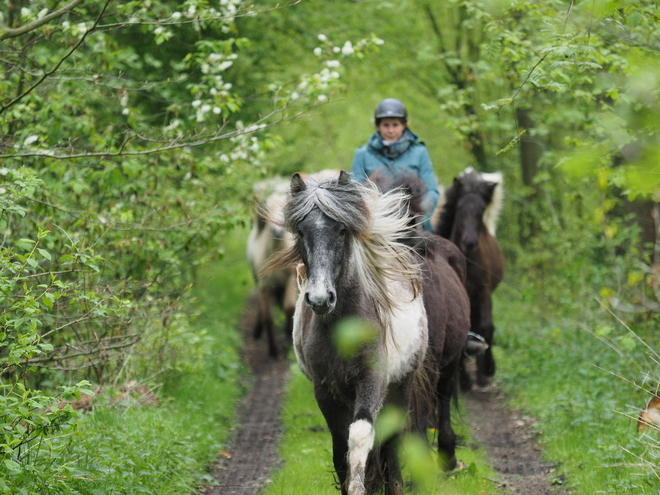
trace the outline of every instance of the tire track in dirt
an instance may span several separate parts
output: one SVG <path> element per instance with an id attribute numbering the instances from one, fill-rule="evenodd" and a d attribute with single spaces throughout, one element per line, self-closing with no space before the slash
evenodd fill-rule
<path id="1" fill-rule="evenodd" d="M 231 442 L 226 454 L 211 467 L 211 475 L 220 485 L 203 489 L 204 495 L 256 495 L 267 484 L 269 476 L 279 467 L 278 444 L 282 434 L 282 426 L 280 416 L 281 397 L 286 383 L 289 378 L 289 363 L 288 359 L 274 360 L 268 357 L 268 349 L 265 339 L 253 340 L 251 333 L 256 313 L 256 296 L 254 292 L 247 301 L 240 327 L 245 340 L 244 351 L 244 360 L 253 375 L 253 382 L 247 395 L 241 402 L 238 415 L 239 425 L 233 433 Z M 569 490 L 556 484 L 564 481 L 553 474 L 555 466 L 542 460 L 541 452 L 534 429 L 534 419 L 507 408 L 505 394 L 494 384 L 484 388 L 475 387 L 471 392 L 464 394 L 465 420 L 472 428 L 474 438 L 484 449 L 494 470 L 498 473 L 497 485 L 505 492 L 518 495 L 569 495 Z"/>
<path id="2" fill-rule="evenodd" d="M 233 433 L 229 448 L 211 468 L 211 475 L 219 482 L 218 486 L 205 488 L 204 495 L 255 495 L 266 484 L 271 473 L 279 467 L 279 458 L 277 449 L 282 432 L 280 413 L 281 398 L 285 384 L 288 380 L 290 362 L 285 358 L 274 360 L 269 357 L 266 338 L 255 340 L 251 334 L 256 315 L 257 301 L 253 292 L 246 303 L 240 326 L 244 337 L 244 361 L 249 368 L 253 378 L 248 394 L 241 402 L 237 416 L 239 424 Z"/>

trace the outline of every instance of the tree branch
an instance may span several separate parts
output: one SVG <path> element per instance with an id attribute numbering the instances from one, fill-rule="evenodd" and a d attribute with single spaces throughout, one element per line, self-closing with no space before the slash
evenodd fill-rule
<path id="1" fill-rule="evenodd" d="M 0 32 L 0 42 L 6 39 L 17 37 L 38 28 L 54 19 L 63 15 L 72 10 L 84 0 L 73 0 L 71 3 L 58 10 L 51 13 L 26 25 L 13 29 L 9 29 L 3 32 Z"/>
<path id="2" fill-rule="evenodd" d="M 85 32 L 81 38 L 58 63 L 50 70 L 44 73 L 40 79 L 28 89 L 5 105 L 0 108 L 0 114 L 15 104 L 29 94 L 40 85 L 51 75 L 56 72 L 59 68 L 82 44 L 89 34 L 93 32 L 104 14 L 111 0 L 107 0 L 91 28 Z"/>

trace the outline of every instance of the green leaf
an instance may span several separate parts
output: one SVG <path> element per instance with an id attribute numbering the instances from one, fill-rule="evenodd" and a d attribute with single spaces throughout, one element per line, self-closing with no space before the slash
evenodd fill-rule
<path id="1" fill-rule="evenodd" d="M 4 462 L 5 467 L 11 472 L 19 472 L 23 469 L 22 468 L 20 464 L 10 459 L 5 459 Z"/>
<path id="2" fill-rule="evenodd" d="M 38 252 L 45 258 L 50 261 L 52 260 L 51 254 L 46 250 L 41 248 L 37 248 Z"/>

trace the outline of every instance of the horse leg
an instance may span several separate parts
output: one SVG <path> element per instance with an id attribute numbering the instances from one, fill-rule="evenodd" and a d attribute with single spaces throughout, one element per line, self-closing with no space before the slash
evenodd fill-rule
<path id="1" fill-rule="evenodd" d="M 442 369 L 437 385 L 438 411 L 438 423 L 437 428 L 438 446 L 438 450 L 445 470 L 453 470 L 457 464 L 455 453 L 457 438 L 451 424 L 451 400 L 456 392 L 459 362 L 460 358 L 458 358 Z"/>
<path id="2" fill-rule="evenodd" d="M 398 454 L 399 439 L 399 435 L 397 434 L 385 442 L 380 448 L 382 467 L 382 474 L 385 484 L 385 491 L 386 495 L 403 495 L 404 491 L 404 486 Z M 395 406 L 399 408 L 406 414 L 411 410 L 414 375 L 412 373 L 409 377 L 398 383 L 389 385 L 388 390 L 387 403 Z"/>
<path id="3" fill-rule="evenodd" d="M 333 398 L 330 392 L 325 388 L 314 384 L 314 392 L 317 403 L 325 419 L 332 437 L 333 451 L 333 463 L 340 485 L 342 495 L 348 495 L 347 485 L 348 465 L 347 466 L 348 443 L 348 436 L 349 426 L 351 422 L 351 410 L 337 403 Z"/>
<path id="4" fill-rule="evenodd" d="M 265 331 L 268 340 L 269 354 L 272 358 L 277 358 L 278 352 L 275 339 L 274 324 L 272 310 L 274 302 L 274 298 L 270 291 L 267 287 L 260 287 L 259 292 L 259 319 L 261 331 Z"/>
<path id="5" fill-rule="evenodd" d="M 348 463 L 349 467 L 348 480 L 348 495 L 363 495 L 367 494 L 365 484 L 367 460 L 374 445 L 375 435 L 374 422 L 385 398 L 386 388 L 386 376 L 382 373 L 372 371 L 358 383 L 356 390 L 356 398 L 354 408 L 353 420 L 349 427 L 348 434 Z"/>
<path id="6" fill-rule="evenodd" d="M 466 392 L 472 389 L 472 379 L 469 372 L 467 368 L 468 357 L 462 353 L 461 355 L 459 367 L 460 379 L 460 387 L 462 391 Z"/>
<path id="7" fill-rule="evenodd" d="M 480 313 L 481 315 L 478 333 L 484 337 L 489 346 L 485 353 L 477 357 L 477 382 L 479 386 L 486 386 L 489 382 L 489 378 L 495 374 L 495 363 L 492 351 L 494 328 L 492 321 L 492 300 L 490 290 L 483 295 Z"/>
<path id="8" fill-rule="evenodd" d="M 285 314 L 285 334 L 289 343 L 292 341 L 293 323 L 293 316 L 295 312 L 295 307 L 297 299 L 297 287 L 296 274 L 293 269 L 290 274 L 284 295 L 282 307 Z"/>

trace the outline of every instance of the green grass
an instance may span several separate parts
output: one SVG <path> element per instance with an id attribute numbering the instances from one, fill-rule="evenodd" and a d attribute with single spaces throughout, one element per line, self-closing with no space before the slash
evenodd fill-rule
<path id="1" fill-rule="evenodd" d="M 195 333 L 190 343 L 204 359 L 193 369 L 186 368 L 170 373 L 162 392 L 162 405 L 158 407 L 141 407 L 101 409 L 89 415 L 89 419 L 76 436 L 71 449 L 73 479 L 69 493 L 97 495 L 150 493 L 160 495 L 190 494 L 199 483 L 208 480 L 208 466 L 224 446 L 234 421 L 237 401 L 244 391 L 239 384 L 239 377 L 244 375 L 239 354 L 242 341 L 237 325 L 246 298 L 253 285 L 243 251 L 246 232 L 237 231 L 227 237 L 226 256 L 222 261 L 200 270 L 199 282 L 194 290 L 195 308 L 201 315 L 192 323 Z"/>
<path id="2" fill-rule="evenodd" d="M 540 420 L 537 426 L 547 459 L 559 464 L 558 470 L 565 474 L 572 493 L 590 495 L 601 493 L 657 494 L 660 490 L 660 481 L 623 448 L 642 456 L 647 448 L 646 440 L 637 434 L 635 421 L 622 413 L 638 414 L 633 408 L 643 407 L 650 397 L 625 380 L 643 381 L 643 373 L 654 372 L 654 368 L 647 367 L 642 346 L 615 350 L 593 335 L 594 331 L 607 325 L 618 326 L 606 312 L 580 303 L 564 307 L 513 297 L 511 291 L 501 290 L 495 302 L 498 348 L 498 380 L 512 397 L 512 403 Z M 626 330 L 619 328 L 618 336 L 610 339 L 611 344 L 626 342 Z"/>
<path id="3" fill-rule="evenodd" d="M 265 495 L 336 495 L 337 491 L 334 486 L 331 439 L 324 419 L 314 399 L 311 383 L 299 370 L 296 364 L 292 364 L 292 378 L 287 387 L 283 408 L 283 417 L 285 432 L 280 449 L 283 465 L 282 469 L 275 473 Z M 452 478 L 445 478 L 444 474 L 440 475 L 440 480 L 433 492 L 449 495 L 470 494 L 492 494 L 499 493 L 491 479 L 495 479 L 496 475 L 489 468 L 481 449 L 473 450 L 468 446 L 457 449 L 457 457 L 465 468 L 456 472 Z M 467 427 L 458 420 L 456 426 L 457 433 L 463 436 L 468 445 L 472 443 Z"/>

